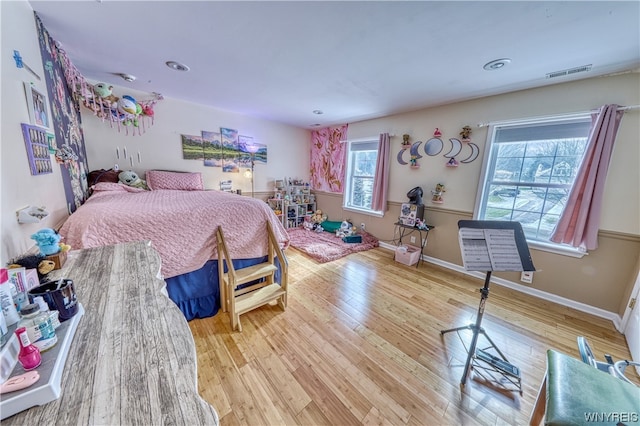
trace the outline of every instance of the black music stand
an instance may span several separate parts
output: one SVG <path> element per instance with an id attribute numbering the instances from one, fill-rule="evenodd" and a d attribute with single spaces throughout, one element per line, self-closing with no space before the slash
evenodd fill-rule
<path id="1" fill-rule="evenodd" d="M 462 330 L 472 330 L 473 334 L 461 380 L 461 386 L 465 385 L 470 367 L 486 380 L 502 385 L 506 390 L 518 390 L 522 396 L 520 369 L 510 363 L 481 326 L 486 300 L 488 298 L 491 275 L 493 271 L 535 271 L 524 233 L 519 222 L 495 221 L 462 220 L 458 222 L 460 244 L 465 270 L 486 272 L 484 287 L 480 289 L 481 297 L 475 324 L 440 331 L 442 335 L 454 331 L 458 333 Z M 490 344 L 482 349 L 477 348 L 479 334 L 483 335 Z M 507 388 L 504 384 L 504 379 L 516 389 Z M 495 351 L 497 355 L 490 352 Z"/>

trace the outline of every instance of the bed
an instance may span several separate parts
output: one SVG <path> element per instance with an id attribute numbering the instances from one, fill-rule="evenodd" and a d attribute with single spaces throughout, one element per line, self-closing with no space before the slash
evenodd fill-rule
<path id="1" fill-rule="evenodd" d="M 266 261 L 267 239 L 266 221 L 270 222 L 278 242 L 284 250 L 289 244 L 289 238 L 286 230 L 270 208 L 261 200 L 214 190 L 184 190 L 202 186 L 162 185 L 148 180 L 150 191 L 111 182 L 97 182 L 89 199 L 68 218 L 59 231 L 65 243 L 75 249 L 88 248 L 142 240 L 148 240 L 159 253 L 162 261 L 162 275 L 166 282 L 168 295 L 178 306 L 188 320 L 215 315 L 220 307 L 215 233 L 218 226 L 222 226 L 228 238 L 229 251 L 235 267 L 239 268 Z"/>

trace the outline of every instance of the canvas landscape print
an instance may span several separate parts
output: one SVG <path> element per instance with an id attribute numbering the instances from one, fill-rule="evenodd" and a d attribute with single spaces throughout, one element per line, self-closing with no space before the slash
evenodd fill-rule
<path id="1" fill-rule="evenodd" d="M 203 143 L 203 139 L 201 136 L 193 135 L 181 135 L 183 158 L 187 160 L 204 160 Z"/>
<path id="2" fill-rule="evenodd" d="M 211 167 L 223 167 L 223 154 L 221 138 L 221 133 L 209 131 L 202 131 L 203 146 L 204 162 L 204 166 Z"/>
<path id="3" fill-rule="evenodd" d="M 225 128 L 220 128 L 223 157 L 223 172 L 239 173 L 240 169 L 240 152 L 238 144 L 238 131 L 233 129 Z"/>

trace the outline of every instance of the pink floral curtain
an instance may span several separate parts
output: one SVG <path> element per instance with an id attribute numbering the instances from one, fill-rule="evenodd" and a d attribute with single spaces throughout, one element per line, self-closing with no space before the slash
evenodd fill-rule
<path id="1" fill-rule="evenodd" d="M 341 143 L 340 140 L 346 140 L 347 136 L 347 124 L 334 128 L 328 128 L 312 131 L 311 138 L 311 188 L 314 190 L 324 191 L 334 193 L 342 193 L 345 174 L 346 150 L 346 143 Z"/>
<path id="2" fill-rule="evenodd" d="M 594 121 L 588 140 L 584 158 L 569 196 L 567 204 L 551 237 L 551 241 L 558 243 L 564 243 L 590 250 L 596 249 L 598 245 L 597 237 L 600 223 L 601 211 L 605 181 L 618 128 L 624 111 L 618 110 L 618 105 L 610 104 L 601 107 Z"/>
<path id="3" fill-rule="evenodd" d="M 389 179 L 389 170 L 390 162 L 389 158 L 390 150 L 390 137 L 388 133 L 382 133 L 379 138 L 378 151 L 374 184 L 373 187 L 372 206 L 372 210 L 385 212 L 387 209 L 387 199 Z"/>

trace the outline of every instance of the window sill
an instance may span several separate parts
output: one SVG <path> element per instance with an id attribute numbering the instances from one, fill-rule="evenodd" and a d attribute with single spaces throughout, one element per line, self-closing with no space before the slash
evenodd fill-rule
<path id="1" fill-rule="evenodd" d="M 378 211 L 374 211 L 366 209 L 362 209 L 353 207 L 345 206 L 343 205 L 342 207 L 344 211 L 345 210 L 354 212 L 366 215 L 378 217 L 384 217 L 384 212 Z"/>
<path id="2" fill-rule="evenodd" d="M 533 241 L 527 240 L 529 247 L 535 249 L 561 255 L 577 258 L 581 258 L 589 254 L 586 251 L 568 246 L 559 245 L 537 241 Z"/>

